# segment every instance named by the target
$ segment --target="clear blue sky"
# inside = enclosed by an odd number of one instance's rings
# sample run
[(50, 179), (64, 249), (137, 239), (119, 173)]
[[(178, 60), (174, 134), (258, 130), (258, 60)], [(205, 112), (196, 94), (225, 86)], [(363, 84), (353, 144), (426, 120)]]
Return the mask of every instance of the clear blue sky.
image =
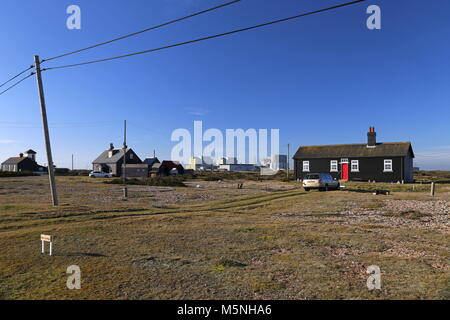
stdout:
[[(416, 165), (429, 169), (450, 169), (450, 25), (448, 17), (450, 0), (373, 0), (361, 4), (260, 29), (181, 47), (115, 61), (69, 69), (43, 72), (55, 165), (70, 168), (71, 153), (75, 153), (75, 167), (87, 168), (91, 161), (112, 142), (119, 146), (122, 140), (122, 120), (129, 120), (129, 145), (143, 158), (152, 154), (155, 148), (160, 158), (168, 159), (173, 144), (169, 137), (175, 128), (192, 129), (194, 120), (202, 120), (205, 128), (279, 128), (284, 152), (288, 141), (295, 149), (301, 145), (365, 142), (368, 126), (376, 126), (379, 141), (411, 141), (417, 154)], [(208, 0), (130, 0), (126, 1), (86, 0), (25, 0), (21, 1), (3, 1), (0, 20), (1, 54), (0, 83), (32, 63), (33, 54), (38, 54), (44, 58), (109, 39), (225, 2)], [(336, 4), (347, 0), (296, 0), (274, 1), (244, 0), (238, 4), (107, 46), (48, 63), (49, 66), (78, 62), (136, 51), (221, 32)], [(46, 163), (35, 79), (30, 79), (0, 97), (0, 161), (31, 148), (38, 152), (38, 162)], [(366, 8), (373, 3), (382, 8), (382, 30), (369, 31), (366, 26)], [(82, 12), (82, 30), (66, 29), (66, 8), (72, 4), (80, 5)]]

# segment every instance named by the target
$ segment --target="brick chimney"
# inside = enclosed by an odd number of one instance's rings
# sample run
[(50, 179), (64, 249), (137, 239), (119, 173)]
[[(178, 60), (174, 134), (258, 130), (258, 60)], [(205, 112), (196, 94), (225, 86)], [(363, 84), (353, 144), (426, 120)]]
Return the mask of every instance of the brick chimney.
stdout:
[(376, 136), (375, 127), (369, 127), (369, 132), (367, 133), (368, 139), (367, 147), (371, 148), (375, 148), (376, 146)]

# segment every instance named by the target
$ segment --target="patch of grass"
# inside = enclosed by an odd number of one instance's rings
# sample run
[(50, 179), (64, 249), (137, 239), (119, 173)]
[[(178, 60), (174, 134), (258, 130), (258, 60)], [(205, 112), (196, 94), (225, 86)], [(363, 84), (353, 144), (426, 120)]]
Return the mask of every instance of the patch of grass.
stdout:
[(421, 211), (409, 210), (411, 211), (399, 212), (387, 212), (383, 214), (386, 216), (400, 217), (404, 218), (416, 220), (425, 217), (429, 217), (430, 215), (431, 214), (420, 212)]
[(212, 271), (216, 272), (220, 272), (226, 270), (224, 269), (232, 267), (237, 268), (242, 268), (246, 266), (247, 265), (236, 261), (225, 258), (221, 258), (216, 266), (212, 268)]
[[(369, 214), (363, 209), (376, 207), (386, 199), (414, 199), (432, 201), (428, 192), (400, 191), (394, 196), (376, 196), (363, 192), (303, 192), (293, 183), (274, 181), (263, 184), (248, 180), (241, 181), (252, 188), (237, 190), (234, 184), (205, 184), (206, 188), (164, 188), (129, 185), (129, 200), (123, 203), (121, 186), (83, 177), (57, 177), (60, 201), (69, 205), (56, 207), (51, 206), (47, 177), (16, 177), (0, 181), (4, 195), (0, 194), (0, 298), (5, 299), (285, 299), (449, 299), (448, 266), (449, 250), (446, 224), (438, 225), (414, 219), (399, 220), (383, 214), (389, 207), (378, 208), (376, 214)], [(382, 290), (375, 293), (366, 290), (367, 268), (371, 264), (379, 265), (382, 271)], [(82, 289), (75, 292), (66, 289), (67, 265), (79, 265), (82, 271)], [(55, 236), (54, 257), (40, 255), (39, 236), (42, 232)], [(450, 201), (449, 191), (439, 193), (436, 199)], [(291, 188), (274, 192), (266, 189), (266, 185)], [(348, 211), (355, 214), (331, 214)], [(370, 184), (360, 183), (363, 190)], [(408, 213), (414, 218), (418, 213)]]
[(241, 227), (235, 231), (240, 232), (251, 232), (255, 230), (255, 228), (247, 227)]
[(263, 240), (269, 240), (274, 239), (274, 236), (270, 235), (266, 235), (258, 237), (258, 239)]
[(384, 204), (382, 202), (378, 201), (370, 201), (362, 204), (361, 207), (365, 209), (378, 209), (384, 207)]

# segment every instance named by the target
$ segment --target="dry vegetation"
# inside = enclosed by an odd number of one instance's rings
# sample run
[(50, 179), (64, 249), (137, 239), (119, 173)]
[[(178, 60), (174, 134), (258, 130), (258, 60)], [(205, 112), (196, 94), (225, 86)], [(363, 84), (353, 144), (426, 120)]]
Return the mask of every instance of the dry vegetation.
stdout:
[[(237, 180), (205, 181), (199, 178), (185, 182), (187, 187), (159, 187), (140, 185), (129, 186), (129, 200), (122, 199), (121, 186), (83, 177), (57, 177), (61, 207), (55, 208), (49, 205), (48, 182), (46, 177), (0, 178), (0, 299), (295, 299), (450, 299), (450, 224), (450, 185), (438, 184), (436, 197), (429, 197), (429, 185), (414, 185), (346, 183), (344, 191), (320, 192), (304, 192), (296, 182), (245, 180), (243, 189), (237, 189)], [(373, 293), (367, 290), (365, 269), (372, 264), (380, 266), (382, 273), (382, 290)], [(66, 267), (76, 264), (80, 266), (82, 274), (82, 289), (71, 291), (66, 288)], [(42, 232), (55, 235), (54, 256), (41, 255), (39, 236)], [(376, 189), (390, 190), (392, 194), (375, 196), (370, 192)]]

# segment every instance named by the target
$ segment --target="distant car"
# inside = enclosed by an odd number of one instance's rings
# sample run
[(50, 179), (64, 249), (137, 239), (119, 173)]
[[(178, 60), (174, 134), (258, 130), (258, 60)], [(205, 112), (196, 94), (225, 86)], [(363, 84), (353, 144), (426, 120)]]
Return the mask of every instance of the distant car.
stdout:
[(340, 185), (339, 181), (333, 178), (330, 174), (326, 173), (312, 173), (306, 175), (303, 180), (303, 187), (305, 191), (308, 191), (312, 189), (317, 189), (321, 191), (327, 191), (332, 189), (336, 190), (340, 190)]
[(94, 178), (108, 178), (112, 177), (111, 173), (99, 172), (97, 172), (93, 171), (89, 173), (89, 177)]

